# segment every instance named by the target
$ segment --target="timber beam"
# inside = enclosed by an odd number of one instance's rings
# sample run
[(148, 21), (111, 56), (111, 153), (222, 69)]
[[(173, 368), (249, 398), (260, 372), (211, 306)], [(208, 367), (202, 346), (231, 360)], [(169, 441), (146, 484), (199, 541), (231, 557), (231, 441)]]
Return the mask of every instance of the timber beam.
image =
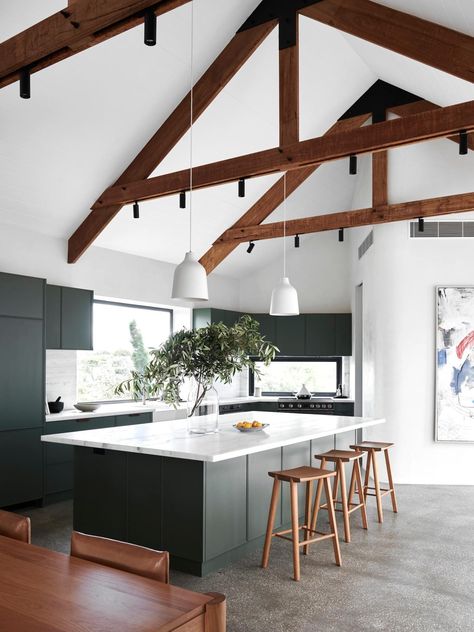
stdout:
[[(333, 230), (417, 219), (421, 217), (431, 217), (466, 212), (474, 210), (474, 192), (394, 204), (378, 208), (369, 208), (346, 211), (286, 221), (286, 235), (306, 234)], [(236, 228), (232, 228), (226, 231), (216, 243), (216, 245), (227, 244), (237, 244), (241, 242), (262, 240), (283, 237), (284, 231), (283, 221), (258, 225)]]
[[(247, 178), (312, 166), (354, 155), (370, 153), (453, 135), (461, 130), (474, 131), (474, 101), (471, 101), (379, 123), (358, 129), (299, 142), (283, 147), (279, 147), (193, 168), (193, 188), (203, 188)], [(93, 207), (96, 211), (117, 204), (126, 204), (138, 200), (154, 199), (178, 193), (186, 188), (189, 178), (189, 170), (185, 170), (134, 182), (126, 183), (109, 188)]]
[(104, 3), (97, 0), (74, 0), (64, 9), (52, 15), (0, 44), (0, 88), (19, 80), (22, 69), (28, 69), (30, 74), (45, 68), (104, 41), (140, 24), (143, 20), (145, 11), (152, 8), (157, 16), (172, 10), (191, 0), (108, 0)]

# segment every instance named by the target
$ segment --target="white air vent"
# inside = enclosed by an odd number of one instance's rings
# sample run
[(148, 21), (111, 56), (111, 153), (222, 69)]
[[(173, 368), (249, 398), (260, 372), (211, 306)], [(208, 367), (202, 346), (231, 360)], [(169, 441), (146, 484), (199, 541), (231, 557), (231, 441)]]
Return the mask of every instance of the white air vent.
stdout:
[(373, 230), (370, 231), (370, 232), (364, 240), (359, 247), (358, 252), (359, 259), (361, 259), (370, 247), (372, 246), (373, 242)]
[(415, 222), (410, 222), (410, 238), (461, 238), (474, 237), (474, 221), (438, 221), (424, 221), (424, 231), (420, 233), (418, 226), (418, 221)]

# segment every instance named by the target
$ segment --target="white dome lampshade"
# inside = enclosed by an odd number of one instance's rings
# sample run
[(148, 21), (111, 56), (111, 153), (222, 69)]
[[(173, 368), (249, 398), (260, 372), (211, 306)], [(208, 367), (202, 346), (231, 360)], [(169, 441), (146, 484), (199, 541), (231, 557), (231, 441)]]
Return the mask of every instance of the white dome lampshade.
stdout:
[(184, 259), (176, 268), (174, 274), (172, 292), (172, 298), (177, 299), (196, 301), (207, 301), (209, 298), (207, 276), (205, 268), (201, 265), (192, 251), (188, 251), (185, 255)]
[(299, 307), (297, 291), (290, 283), (288, 277), (282, 277), (277, 286), (273, 289), (272, 293), (270, 309), (270, 315), (277, 316), (282, 316), (299, 315)]

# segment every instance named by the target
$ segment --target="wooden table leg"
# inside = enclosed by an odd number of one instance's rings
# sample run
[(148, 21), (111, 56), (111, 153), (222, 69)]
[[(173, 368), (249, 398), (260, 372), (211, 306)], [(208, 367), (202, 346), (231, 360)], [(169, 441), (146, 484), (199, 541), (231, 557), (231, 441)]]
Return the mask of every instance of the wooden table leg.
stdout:
[(344, 525), (345, 540), (348, 544), (351, 540), (350, 525), (348, 508), (347, 493), (345, 471), (345, 467), (344, 463), (340, 460), (338, 460), (337, 466), (339, 474), (341, 495), (342, 511), (343, 515)]
[(361, 505), (362, 523), (364, 529), (368, 529), (368, 523), (366, 509), (364, 491), (362, 484), (362, 479), (361, 475), (359, 459), (356, 459), (354, 462), (353, 471), (357, 485), (358, 490), (359, 502)]
[(328, 478), (325, 478), (324, 481), (327, 503), (329, 520), (331, 531), (334, 535), (333, 539), (332, 537), (334, 551), (335, 561), (336, 565), (341, 566), (342, 563), (340, 549), (336, 520), (334, 506), (332, 496), (331, 487)]
[[(312, 505), (313, 485), (313, 481), (308, 481), (306, 485), (305, 513), (305, 523), (306, 529), (304, 530), (305, 536), (305, 541), (311, 537), (311, 531), (309, 530), (311, 527), (311, 511)], [(306, 555), (308, 554), (308, 544), (303, 546), (303, 554)]]
[(292, 534), (293, 546), (294, 580), (299, 581), (300, 579), (300, 563), (299, 540), (299, 524), (298, 501), (298, 490), (297, 483), (292, 480), (290, 483), (291, 511)]
[(266, 568), (268, 566), (274, 522), (278, 503), (281, 482), (276, 477), (274, 480), (271, 499), (268, 518), (266, 535), (262, 559), (262, 568)]
[(372, 455), (372, 461), (374, 478), (374, 482), (376, 498), (377, 505), (378, 519), (378, 523), (383, 523), (383, 518), (382, 499), (380, 489), (380, 485), (379, 481), (377, 461), (375, 452), (373, 451), (370, 452), (374, 452)]
[(205, 632), (226, 632), (226, 600), (225, 596), (219, 593), (207, 593), (213, 597), (213, 600), (206, 604), (205, 623)]
[(388, 449), (384, 451), (387, 472), (389, 485), (392, 504), (393, 512), (398, 513), (398, 507), (397, 502), (394, 485), (392, 475), (389, 453)]

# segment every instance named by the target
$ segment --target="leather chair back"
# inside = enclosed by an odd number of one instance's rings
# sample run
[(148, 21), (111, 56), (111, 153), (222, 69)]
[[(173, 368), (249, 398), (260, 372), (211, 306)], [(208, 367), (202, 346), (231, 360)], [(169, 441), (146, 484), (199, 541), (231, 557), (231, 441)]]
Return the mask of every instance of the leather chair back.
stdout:
[(0, 510), (0, 535), (24, 542), (30, 544), (31, 542), (31, 521), (29, 517), (22, 516), (11, 512)]
[(89, 535), (73, 531), (71, 539), (71, 556), (77, 557), (86, 560), (149, 578), (165, 583), (169, 583), (169, 552), (163, 552), (136, 545), (102, 537)]

